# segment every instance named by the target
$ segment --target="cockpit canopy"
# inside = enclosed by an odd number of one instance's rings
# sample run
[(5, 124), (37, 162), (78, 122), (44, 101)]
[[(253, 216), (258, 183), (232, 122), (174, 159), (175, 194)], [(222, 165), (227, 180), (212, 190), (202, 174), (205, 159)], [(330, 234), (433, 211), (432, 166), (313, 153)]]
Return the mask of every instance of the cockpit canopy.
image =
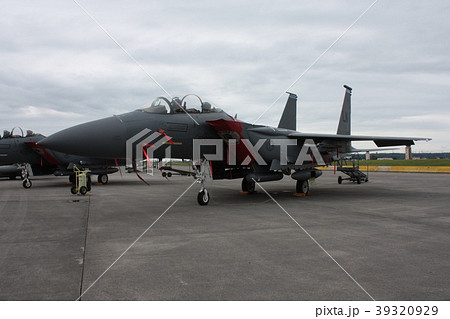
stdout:
[(203, 102), (199, 96), (192, 94), (188, 94), (181, 99), (175, 96), (171, 101), (164, 97), (159, 97), (154, 100), (149, 107), (145, 107), (140, 110), (148, 113), (163, 114), (188, 113), (215, 113), (222, 112), (221, 108), (212, 107), (211, 103), (207, 102)]
[[(29, 130), (26, 131), (26, 135), (24, 132), (21, 127), (14, 127), (11, 131), (5, 130), (3, 132), (3, 137), (1, 136), (1, 132), (0, 134), (0, 138), (20, 138), (36, 136), (36, 135), (33, 131)], [(20, 132), (20, 133), (18, 132), (19, 130)]]

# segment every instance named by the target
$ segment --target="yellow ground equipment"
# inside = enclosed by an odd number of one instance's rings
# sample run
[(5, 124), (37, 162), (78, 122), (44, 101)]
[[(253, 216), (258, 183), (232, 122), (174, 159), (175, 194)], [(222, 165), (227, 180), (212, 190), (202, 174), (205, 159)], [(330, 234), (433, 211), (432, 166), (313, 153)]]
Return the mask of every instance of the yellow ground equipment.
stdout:
[(72, 186), (71, 191), (72, 194), (77, 194), (86, 195), (87, 192), (91, 190), (91, 182), (90, 175), (87, 174), (91, 171), (89, 170), (81, 170), (75, 165), (74, 164), (73, 168), (75, 175), (75, 184)]

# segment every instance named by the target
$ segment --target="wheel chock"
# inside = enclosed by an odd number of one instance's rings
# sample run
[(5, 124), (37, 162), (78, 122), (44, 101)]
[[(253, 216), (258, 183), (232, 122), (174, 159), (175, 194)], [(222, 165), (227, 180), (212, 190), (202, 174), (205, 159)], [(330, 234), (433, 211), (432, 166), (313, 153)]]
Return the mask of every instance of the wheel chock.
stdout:
[(307, 194), (303, 193), (294, 193), (293, 196), (300, 197), (305, 197), (311, 195), (311, 194), (309, 191)]

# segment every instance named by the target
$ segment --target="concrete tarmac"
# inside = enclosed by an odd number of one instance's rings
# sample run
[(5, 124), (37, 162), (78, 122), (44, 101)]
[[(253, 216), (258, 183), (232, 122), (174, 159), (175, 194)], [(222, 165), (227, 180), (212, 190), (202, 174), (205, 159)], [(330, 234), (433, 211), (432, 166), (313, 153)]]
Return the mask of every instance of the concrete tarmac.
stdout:
[[(72, 195), (64, 177), (35, 177), (32, 189), (23, 189), (20, 181), (0, 180), (0, 300), (75, 300), (87, 289), (81, 300), (372, 300), (450, 300), (450, 177), (445, 174), (391, 173), (370, 173), (370, 182), (359, 185), (345, 181), (339, 186), (332, 172), (325, 172), (311, 187), (311, 197), (293, 197), (295, 182), (289, 176), (280, 181), (261, 184), (299, 225), (295, 222), (257, 186), (258, 193), (252, 195), (239, 193), (241, 180), (214, 181), (209, 187), (212, 198), (208, 206), (198, 206), (196, 198), (199, 188), (197, 183), (155, 223), (170, 206), (194, 181), (191, 177), (174, 176), (168, 181), (160, 176), (146, 177), (151, 186), (144, 185), (134, 174), (111, 174), (109, 185), (94, 185), (89, 196)], [(120, 255), (146, 230), (145, 234), (110, 268)], [(108, 268), (107, 272), (90, 288), (91, 284)]]

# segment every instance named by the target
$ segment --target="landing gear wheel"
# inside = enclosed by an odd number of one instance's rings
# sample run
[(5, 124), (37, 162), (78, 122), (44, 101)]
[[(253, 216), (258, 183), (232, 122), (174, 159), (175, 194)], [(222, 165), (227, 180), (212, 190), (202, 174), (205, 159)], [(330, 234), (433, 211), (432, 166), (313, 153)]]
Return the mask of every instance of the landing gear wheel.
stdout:
[(71, 183), (75, 183), (75, 175), (69, 175), (69, 182)]
[(89, 174), (87, 177), (87, 191), (91, 191), (92, 181), (91, 182), (91, 177)]
[(108, 175), (106, 174), (102, 174), (98, 175), (98, 183), (104, 184), (103, 185), (108, 183), (109, 179)]
[(32, 185), (31, 179), (30, 181), (28, 178), (24, 180), (22, 184), (24, 188), (30, 188)]
[(365, 179), (365, 182), (368, 182), (369, 180), (367, 176)]
[(343, 179), (342, 178), (340, 175), (338, 178), (338, 184), (342, 184)]
[(166, 177), (167, 173), (166, 175), (166, 172), (162, 172), (162, 177)]
[(210, 199), (209, 193), (205, 187), (205, 181), (206, 181), (208, 177), (207, 173), (210, 167), (211, 167), (211, 163), (208, 161), (204, 159), (202, 159), (199, 165), (195, 165), (195, 176), (196, 182), (200, 184), (201, 186), (200, 190), (197, 197), (197, 200), (200, 205), (203, 206), (208, 204)]
[(307, 180), (303, 180), (305, 181), (297, 181), (296, 184), (296, 192), (298, 193), (307, 195), (309, 191), (309, 181)]
[(209, 198), (210, 200), (209, 194), (206, 189), (204, 189), (198, 193), (197, 199), (199, 204), (203, 206), (207, 205), (209, 202)]
[(87, 191), (88, 191), (87, 188), (88, 187), (82, 186), (79, 190), (81, 195), (86, 195)]
[(357, 184), (361, 184), (361, 180), (358, 176), (357, 180)]
[(244, 176), (242, 183), (242, 190), (243, 192), (254, 193), (255, 191), (255, 182), (253, 181), (249, 182)]
[(172, 175), (172, 173), (170, 172), (169, 173), (168, 171), (167, 176), (169, 179)]
[(72, 186), (71, 189), (71, 193), (75, 195), (77, 194), (77, 190), (76, 186)]

